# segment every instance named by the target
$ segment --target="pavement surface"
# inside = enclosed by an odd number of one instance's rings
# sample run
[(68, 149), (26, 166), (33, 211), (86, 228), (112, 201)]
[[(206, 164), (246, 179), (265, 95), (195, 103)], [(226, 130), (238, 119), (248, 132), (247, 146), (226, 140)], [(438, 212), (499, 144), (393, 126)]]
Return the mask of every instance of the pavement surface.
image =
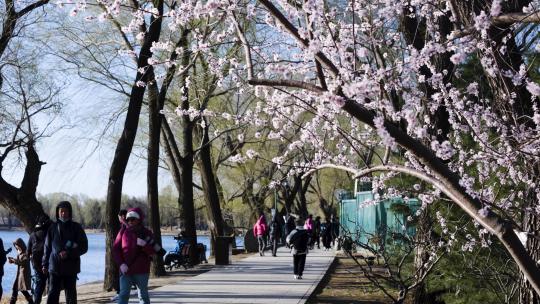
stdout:
[[(303, 279), (297, 280), (293, 278), (292, 256), (288, 249), (283, 247), (278, 249), (277, 257), (272, 257), (271, 252), (266, 251), (265, 256), (261, 256), (257, 253), (230, 265), (222, 266), (215, 266), (212, 270), (194, 277), (182, 280), (177, 283), (163, 286), (150, 291), (150, 298), (152, 304), (163, 303), (277, 303), (281, 304), (296, 303), (305, 303), (322, 279), (335, 257), (334, 251), (326, 251), (315, 249), (308, 253)], [(129, 303), (139, 303), (136, 293), (132, 293)]]

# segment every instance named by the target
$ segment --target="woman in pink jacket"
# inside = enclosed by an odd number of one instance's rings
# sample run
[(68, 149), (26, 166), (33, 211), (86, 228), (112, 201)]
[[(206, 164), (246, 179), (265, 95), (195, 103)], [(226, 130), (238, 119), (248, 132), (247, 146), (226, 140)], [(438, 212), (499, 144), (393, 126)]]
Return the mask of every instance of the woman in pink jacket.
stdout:
[(148, 291), (148, 283), (151, 258), (155, 254), (155, 250), (150, 243), (153, 238), (152, 232), (143, 226), (144, 215), (141, 209), (137, 208), (132, 208), (127, 211), (126, 218), (127, 226), (119, 231), (113, 246), (113, 256), (120, 270), (120, 289), (118, 301), (119, 304), (127, 304), (129, 300), (131, 285), (136, 285), (138, 290), (139, 302), (146, 304), (150, 303)]
[(264, 214), (261, 214), (259, 218), (255, 224), (253, 229), (254, 235), (257, 238), (259, 246), (259, 250), (260, 256), (264, 256), (265, 244), (265, 237), (267, 229), (267, 224), (265, 219)]

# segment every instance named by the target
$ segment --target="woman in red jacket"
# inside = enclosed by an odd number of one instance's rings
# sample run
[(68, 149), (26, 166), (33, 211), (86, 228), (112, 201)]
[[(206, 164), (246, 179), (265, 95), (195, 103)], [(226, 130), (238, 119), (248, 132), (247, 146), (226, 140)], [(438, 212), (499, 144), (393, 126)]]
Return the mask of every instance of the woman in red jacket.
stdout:
[(264, 256), (265, 244), (265, 240), (264, 238), (266, 234), (267, 230), (267, 224), (265, 219), (264, 214), (261, 214), (259, 218), (255, 224), (253, 229), (254, 235), (258, 239), (259, 249), (260, 256)]
[(133, 284), (137, 286), (140, 303), (149, 304), (150, 302), (148, 291), (148, 283), (151, 259), (155, 251), (149, 240), (153, 238), (152, 232), (143, 226), (144, 215), (141, 209), (137, 208), (128, 209), (126, 216), (127, 227), (119, 232), (113, 246), (113, 255), (116, 262), (120, 269), (120, 288), (118, 304), (128, 304), (130, 293), (130, 289)]

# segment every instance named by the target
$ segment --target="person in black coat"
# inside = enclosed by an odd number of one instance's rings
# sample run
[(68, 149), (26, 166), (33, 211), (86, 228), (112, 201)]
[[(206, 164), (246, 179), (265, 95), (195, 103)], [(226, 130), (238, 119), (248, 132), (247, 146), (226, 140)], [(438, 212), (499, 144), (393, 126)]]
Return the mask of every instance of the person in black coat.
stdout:
[(56, 215), (57, 221), (50, 226), (47, 233), (44, 248), (44, 253), (42, 263), (42, 270), (45, 274), (49, 273), (49, 288), (47, 304), (58, 304), (61, 287), (65, 288), (66, 304), (73, 304), (77, 303), (76, 281), (77, 275), (80, 271), (80, 257), (88, 251), (88, 241), (85, 232), (79, 223), (72, 221), (72, 208), (70, 203), (66, 201), (61, 201), (56, 208)]
[[(295, 217), (289, 214), (285, 225), (285, 236), (288, 236), (295, 228), (296, 227), (295, 222)], [(286, 242), (286, 246), (289, 247), (289, 246)]]
[(296, 227), (288, 235), (286, 239), (287, 243), (291, 248), (291, 252), (293, 255), (293, 270), (295, 279), (302, 279), (303, 274), (305, 265), (306, 257), (308, 253), (308, 247), (310, 240), (309, 234), (304, 228), (304, 222), (302, 219), (298, 219), (295, 221)]
[(44, 245), (47, 232), (51, 224), (50, 219), (45, 215), (40, 215), (37, 220), (34, 231), (30, 235), (27, 248), (27, 254), (30, 258), (33, 269), (34, 267), (35, 279), (34, 289), (33, 291), (34, 303), (39, 304), (41, 303), (42, 296), (46, 286), (47, 276), (42, 270), (43, 266), (42, 262), (44, 253)]
[(324, 224), (323, 222), (321, 225), (321, 229), (320, 236), (321, 234), (324, 250), (329, 250), (331, 249), (332, 235), (332, 224), (331, 222), (327, 217)]
[(320, 242), (321, 222), (321, 217), (319, 216), (317, 216), (313, 223), (313, 232), (311, 248), (313, 248), (315, 244), (317, 244), (317, 248), (320, 249)]
[(280, 224), (279, 217), (276, 212), (276, 214), (272, 217), (272, 219), (269, 225), (269, 231), (270, 241), (272, 249), (272, 256), (276, 256), (278, 245), (278, 241), (281, 237), (281, 227), (282, 225)]

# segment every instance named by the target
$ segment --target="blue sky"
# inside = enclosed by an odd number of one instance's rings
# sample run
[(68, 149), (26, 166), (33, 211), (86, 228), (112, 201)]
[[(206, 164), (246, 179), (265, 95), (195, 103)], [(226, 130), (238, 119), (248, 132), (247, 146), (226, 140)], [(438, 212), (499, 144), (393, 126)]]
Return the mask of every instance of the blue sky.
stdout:
[[(58, 192), (64, 192), (70, 194), (84, 194), (96, 198), (102, 198), (106, 197), (108, 176), (118, 136), (123, 128), (124, 120), (124, 115), (119, 115), (109, 127), (107, 132), (102, 137), (103, 131), (115, 112), (121, 112), (128, 102), (124, 99), (112, 95), (101, 87), (78, 83), (73, 83), (64, 92), (65, 106), (62, 113), (54, 119), (54, 123), (49, 128), (51, 136), (42, 138), (38, 141), (37, 150), (42, 161), (46, 162), (41, 171), (38, 192), (42, 194)], [(123, 184), (123, 193), (132, 196), (146, 196), (146, 161), (132, 154), (129, 161)], [(4, 178), (18, 188), (24, 172), (23, 167), (12, 162), (2, 172)], [(160, 170), (160, 188), (172, 183), (169, 174), (164, 170)], [(38, 125), (42, 126), (51, 119), (42, 117)], [(139, 147), (137, 154), (145, 155), (146, 151), (144, 147)], [(140, 123), (145, 123), (143, 112)]]

